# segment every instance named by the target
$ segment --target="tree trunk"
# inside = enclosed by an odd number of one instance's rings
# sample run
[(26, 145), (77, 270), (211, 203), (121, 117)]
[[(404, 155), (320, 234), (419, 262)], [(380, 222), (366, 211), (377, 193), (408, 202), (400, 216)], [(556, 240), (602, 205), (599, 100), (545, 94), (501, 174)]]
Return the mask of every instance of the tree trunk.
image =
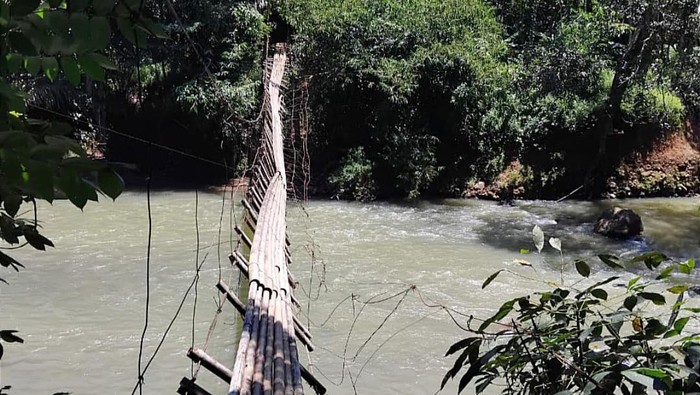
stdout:
[(598, 123), (597, 134), (597, 145), (596, 156), (590, 165), (584, 181), (584, 191), (589, 198), (593, 197), (602, 191), (604, 173), (607, 166), (607, 140), (609, 135), (613, 133), (615, 127), (623, 127), (621, 104), (627, 90), (635, 79), (644, 77), (652, 63), (654, 58), (654, 53), (657, 48), (657, 31), (653, 24), (659, 17), (659, 9), (655, 6), (650, 4), (644, 12), (637, 27), (631, 35), (625, 52), (616, 69), (613, 81), (609, 93), (605, 112)]

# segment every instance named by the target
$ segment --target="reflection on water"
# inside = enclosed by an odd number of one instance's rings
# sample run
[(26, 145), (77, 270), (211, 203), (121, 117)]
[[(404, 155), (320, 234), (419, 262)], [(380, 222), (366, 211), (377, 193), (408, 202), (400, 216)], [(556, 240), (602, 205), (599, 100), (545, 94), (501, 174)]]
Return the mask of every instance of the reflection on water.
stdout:
[[(290, 203), (288, 224), (295, 263), (291, 269), (302, 285), (296, 292), (306, 312), (299, 318), (311, 327), (317, 351), (301, 358), (315, 367), (315, 373), (333, 394), (354, 394), (349, 371), (359, 394), (434, 394), (451, 360), (442, 358), (447, 347), (464, 335), (443, 311), (426, 306), (427, 302), (445, 304), (468, 315), (489, 316), (505, 299), (542, 287), (541, 281), (558, 278), (558, 257), (550, 247), (541, 255), (526, 255), (537, 271), (512, 263), (521, 248), (533, 249), (529, 232), (536, 223), (550, 236), (561, 238), (566, 259), (588, 258), (598, 278), (610, 273), (590, 256), (598, 253), (629, 254), (633, 251), (658, 249), (678, 258), (700, 255), (700, 220), (697, 199), (650, 199), (619, 202), (519, 202), (509, 208), (488, 202), (455, 200), (429, 202), (364, 204), (337, 202), (311, 202), (304, 211)], [(13, 385), (12, 393), (49, 393), (65, 391), (86, 395), (104, 387), (108, 393), (129, 393), (134, 385), (145, 297), (146, 205), (144, 194), (130, 192), (117, 200), (89, 206), (84, 213), (63, 203), (39, 209), (46, 233), (58, 247), (42, 254), (26, 250), (15, 252), (28, 269), (4, 276), (12, 285), (0, 287), (3, 299), (3, 329), (19, 329), (27, 343), (7, 346), (2, 363), (2, 384)], [(151, 319), (145, 355), (150, 356), (195, 274), (194, 192), (163, 192), (153, 195), (154, 231), (151, 276)], [(194, 321), (195, 345), (203, 346), (215, 311), (214, 286), (220, 275), (235, 286), (237, 276), (229, 267), (231, 206), (218, 195), (200, 194), (199, 220), (202, 258), (207, 257), (198, 288), (198, 307)], [(173, 393), (181, 377), (190, 374), (190, 365), (184, 354), (191, 345), (193, 298), (192, 294), (146, 376), (145, 393)], [(591, 233), (597, 215), (612, 204), (623, 204), (641, 214), (645, 227), (644, 239), (636, 242), (611, 241)], [(232, 363), (235, 350), (237, 314), (227, 305), (210, 340), (209, 351), (224, 363)], [(483, 291), (480, 284), (490, 273), (505, 267), (529, 275), (533, 281), (501, 276)], [(206, 372), (200, 373), (200, 383), (212, 393), (225, 393), (226, 385)], [(454, 385), (443, 392), (455, 393)], [(405, 292), (413, 284), (417, 290)]]

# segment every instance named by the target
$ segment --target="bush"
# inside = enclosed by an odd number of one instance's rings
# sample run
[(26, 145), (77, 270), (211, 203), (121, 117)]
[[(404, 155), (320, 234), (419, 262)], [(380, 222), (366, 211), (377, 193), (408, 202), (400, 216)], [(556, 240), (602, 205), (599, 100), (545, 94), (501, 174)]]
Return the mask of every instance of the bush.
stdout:
[(375, 199), (375, 186), (372, 172), (374, 164), (366, 158), (363, 146), (351, 150), (348, 154), (342, 161), (337, 171), (329, 179), (330, 184), (336, 188), (335, 192), (335, 196), (339, 198), (356, 200), (361, 201), (370, 201)]
[[(683, 296), (689, 287), (676, 280), (669, 282), (673, 273), (689, 276), (695, 267), (695, 261), (675, 262), (662, 254), (653, 252), (630, 259), (628, 266), (643, 264), (656, 275), (654, 280), (635, 277), (626, 282), (623, 293), (613, 292), (607, 286), (620, 278), (616, 276), (582, 286), (591, 273), (590, 266), (581, 260), (572, 264), (583, 279), (568, 286), (564, 284), (564, 260), (562, 256), (561, 280), (559, 284), (549, 283), (555, 289), (537, 292), (510, 300), (503, 304), (495, 315), (483, 321), (477, 329), (469, 328), (475, 335), (455, 343), (446, 354), (460, 353), (453, 367), (447, 372), (442, 385), (465, 369), (459, 384), (459, 393), (472, 381), (476, 381), (476, 393), (480, 393), (500, 380), (505, 380), (504, 394), (613, 394), (642, 394), (660, 391), (677, 394), (700, 391), (700, 346), (697, 335), (685, 331), (685, 327), (699, 310), (685, 306)], [(615, 269), (624, 269), (618, 257), (599, 255), (602, 262)], [(532, 235), (539, 252), (544, 246), (544, 233), (536, 226)], [(553, 238), (548, 243), (561, 253), (561, 242)], [(503, 269), (487, 278), (482, 288), (489, 285)], [(660, 284), (666, 284), (664, 292), (657, 292)]]
[(645, 87), (640, 84), (636, 84), (628, 90), (622, 104), (622, 110), (628, 122), (638, 124), (648, 123), (660, 125), (664, 129), (670, 129), (682, 127), (686, 114), (685, 107), (682, 102), (681, 98), (663, 86), (659, 86)]

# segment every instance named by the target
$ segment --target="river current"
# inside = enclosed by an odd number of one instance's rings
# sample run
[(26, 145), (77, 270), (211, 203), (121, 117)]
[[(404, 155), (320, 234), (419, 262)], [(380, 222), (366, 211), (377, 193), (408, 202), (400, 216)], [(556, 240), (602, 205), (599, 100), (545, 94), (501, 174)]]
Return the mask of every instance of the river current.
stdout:
[[(593, 281), (613, 273), (594, 256), (603, 253), (631, 256), (636, 252), (658, 250), (678, 259), (700, 256), (700, 199), (649, 199), (641, 200), (590, 202), (518, 202), (513, 206), (501, 206), (488, 201), (454, 200), (364, 204), (315, 200), (303, 206), (289, 203), (288, 224), (294, 262), (290, 269), (301, 283), (296, 293), (304, 308), (299, 320), (309, 324), (317, 350), (300, 356), (332, 394), (434, 394), (454, 359), (442, 357), (449, 346), (466, 335), (438, 305), (445, 305), (464, 315), (454, 314), (460, 325), (466, 325), (468, 315), (487, 318), (508, 298), (547, 288), (546, 281), (559, 281), (560, 255), (550, 247), (537, 254), (530, 234), (534, 225), (540, 226), (547, 236), (561, 239), (564, 260), (585, 259), (591, 265)], [(17, 329), (25, 344), (6, 344), (0, 367), (1, 385), (12, 385), (11, 394), (52, 394), (60, 391), (75, 394), (130, 394), (135, 387), (146, 294), (146, 266), (148, 226), (146, 194), (130, 191), (116, 200), (87, 205), (83, 212), (63, 202), (38, 207), (44, 234), (57, 245), (44, 252), (25, 249), (5, 251), (27, 266), (18, 273), (3, 268), (1, 277), (11, 284), (1, 284), (3, 329)], [(226, 196), (199, 192), (197, 210), (194, 192), (161, 192), (151, 195), (153, 227), (150, 263), (150, 297), (149, 322), (144, 342), (142, 366), (146, 366), (195, 276), (196, 259), (203, 263), (199, 280), (185, 299), (180, 312), (144, 376), (143, 394), (175, 393), (181, 378), (192, 373), (185, 353), (193, 343), (226, 364), (232, 364), (240, 321), (232, 307), (225, 305), (207, 342), (218, 295), (214, 287), (220, 277), (236, 288), (238, 276), (227, 261), (234, 241), (231, 229), (242, 209)], [(590, 231), (596, 218), (607, 206), (622, 205), (640, 213), (646, 230), (642, 239), (626, 242), (608, 240)], [(197, 382), (212, 393), (226, 393), (226, 384), (202, 369)], [(502, 274), (484, 291), (480, 285), (490, 274), (506, 267), (532, 280)], [(639, 268), (620, 273), (625, 278), (644, 272)], [(456, 383), (450, 383), (442, 393), (456, 394)], [(565, 275), (577, 276), (569, 264)], [(195, 222), (199, 223), (199, 253), (197, 238)], [(520, 249), (535, 250), (521, 255)]]

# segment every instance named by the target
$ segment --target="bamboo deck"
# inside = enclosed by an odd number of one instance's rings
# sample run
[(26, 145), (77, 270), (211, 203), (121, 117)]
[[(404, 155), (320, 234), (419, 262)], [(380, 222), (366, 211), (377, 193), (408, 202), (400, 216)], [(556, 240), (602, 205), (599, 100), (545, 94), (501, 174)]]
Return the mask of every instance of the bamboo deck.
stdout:
[[(247, 257), (242, 251), (235, 251), (231, 256), (231, 261), (249, 280), (248, 300), (244, 303), (223, 281), (217, 284), (218, 291), (244, 316), (243, 325), (233, 370), (210, 357), (202, 350), (193, 347), (187, 354), (191, 359), (224, 380), (229, 381), (229, 395), (303, 395), (302, 377), (320, 395), (327, 391), (299, 362), (298, 344), (302, 344), (311, 352), (314, 348), (309, 330), (293, 315), (298, 302), (292, 293), (296, 283), (287, 266), (291, 262), (286, 231), (287, 178), (285, 173), (281, 90), (287, 59), (284, 46), (278, 45), (266, 71), (265, 92), (263, 107), (261, 144), (244, 203), (246, 229), (236, 228), (241, 242), (250, 252)], [(180, 385), (180, 394), (208, 394), (190, 379), (184, 378)], [(252, 239), (246, 231), (253, 232)]]

